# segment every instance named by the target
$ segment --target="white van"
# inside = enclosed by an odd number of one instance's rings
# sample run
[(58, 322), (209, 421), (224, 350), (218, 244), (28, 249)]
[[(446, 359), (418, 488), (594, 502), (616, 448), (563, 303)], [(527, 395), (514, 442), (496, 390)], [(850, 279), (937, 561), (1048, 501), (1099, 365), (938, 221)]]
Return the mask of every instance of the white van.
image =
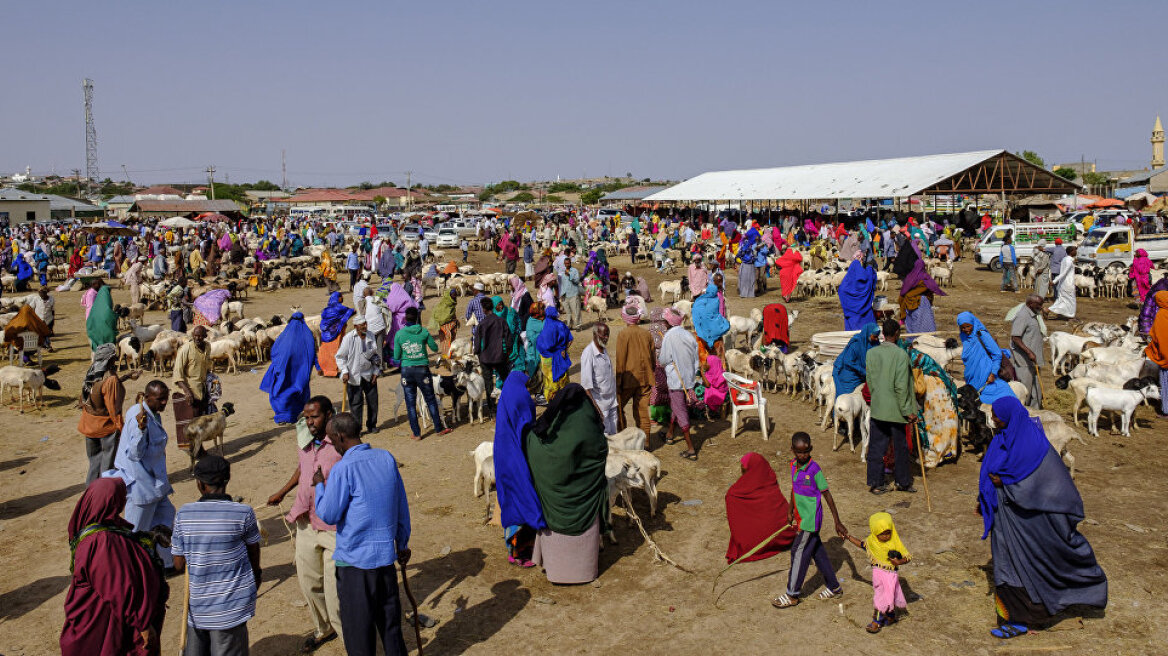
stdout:
[(1006, 236), (1013, 235), (1016, 254), (1020, 261), (1033, 255), (1034, 248), (1040, 238), (1045, 240), (1048, 246), (1053, 246), (1055, 238), (1061, 238), (1066, 246), (1075, 243), (1076, 235), (1080, 235), (1084, 232), (1081, 224), (1061, 222), (1043, 222), (1041, 223), (1016, 223), (991, 226), (981, 238), (976, 247), (977, 263), (987, 265), (994, 271), (1001, 271), (1000, 252)]
[(1113, 265), (1126, 267), (1132, 264), (1135, 251), (1142, 248), (1147, 251), (1149, 258), (1156, 262), (1168, 260), (1168, 233), (1133, 235), (1132, 227), (1125, 225), (1094, 228), (1083, 240), (1076, 258), (1078, 262), (1093, 263), (1102, 268)]

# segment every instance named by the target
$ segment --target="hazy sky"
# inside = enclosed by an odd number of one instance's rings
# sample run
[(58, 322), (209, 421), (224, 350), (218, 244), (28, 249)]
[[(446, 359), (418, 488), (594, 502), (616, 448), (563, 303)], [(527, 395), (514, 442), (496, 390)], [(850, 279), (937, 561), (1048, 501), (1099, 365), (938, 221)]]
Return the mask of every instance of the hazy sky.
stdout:
[(1087, 158), (1106, 168), (1143, 168), (1150, 160), (1149, 134), (1156, 113), (1168, 118), (1168, 3), (1164, 0), (1062, 0), (739, 2), (654, 1), (610, 2), (330, 2), (209, 0), (201, 2), (5, 2), (1, 17), (5, 62), (0, 70), (0, 172), (85, 169), (81, 78), (93, 78), (101, 173), (121, 180), (123, 163), (135, 182), (199, 181), (210, 162), (234, 183), (265, 178), (280, 182), (280, 149), (286, 149), (289, 184), (345, 184), (386, 179), (404, 182), (407, 169), (421, 182), (465, 184), (517, 179), (611, 175), (680, 179), (708, 170), (889, 157), (991, 148), (1035, 149), (1051, 163)]

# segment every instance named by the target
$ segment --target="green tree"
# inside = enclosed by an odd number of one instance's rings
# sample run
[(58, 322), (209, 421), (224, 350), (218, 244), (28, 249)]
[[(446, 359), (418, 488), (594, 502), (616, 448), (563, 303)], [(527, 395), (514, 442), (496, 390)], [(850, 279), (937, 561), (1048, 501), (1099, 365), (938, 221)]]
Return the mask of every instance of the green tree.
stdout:
[(565, 203), (564, 198), (558, 195), (554, 194), (550, 194), (545, 197), (545, 203), (556, 204)]
[(598, 188), (594, 189), (590, 189), (581, 193), (580, 198), (581, 203), (589, 205), (596, 204), (606, 192)]
[(1069, 168), (1065, 167), (1062, 167), (1054, 169), (1053, 173), (1065, 179), (1070, 181), (1074, 181), (1078, 176), (1074, 169)]
[(1043, 158), (1038, 155), (1035, 151), (1025, 150), (1020, 153), (1020, 157), (1033, 164), (1041, 168), (1045, 168), (1045, 162)]
[(374, 196), (373, 201), (377, 207), (381, 207), (387, 202), (387, 198), (378, 194), (377, 196)]
[(522, 203), (528, 203), (534, 201), (534, 196), (531, 192), (527, 191), (521, 191), (513, 196), (510, 200), (513, 202)]
[(548, 189), (549, 193), (576, 192), (580, 190), (579, 184), (568, 182), (558, 181), (551, 184)]
[(259, 180), (258, 182), (248, 185), (242, 185), (248, 187), (252, 190), (261, 191), (279, 191), (280, 187), (271, 181), (265, 180)]
[(1105, 185), (1110, 182), (1110, 178), (1105, 173), (1088, 171), (1083, 173), (1082, 177), (1083, 183), (1091, 187), (1097, 187)]

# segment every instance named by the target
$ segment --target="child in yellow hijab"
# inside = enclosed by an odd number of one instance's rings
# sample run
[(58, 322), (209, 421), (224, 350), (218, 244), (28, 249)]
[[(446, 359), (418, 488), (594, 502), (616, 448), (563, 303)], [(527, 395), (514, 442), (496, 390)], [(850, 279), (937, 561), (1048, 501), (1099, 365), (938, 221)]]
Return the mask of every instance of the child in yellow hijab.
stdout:
[(911, 561), (911, 555), (898, 536), (891, 514), (884, 512), (872, 514), (869, 520), (870, 534), (865, 540), (861, 541), (851, 536), (845, 537), (856, 546), (865, 550), (872, 565), (874, 612), (873, 620), (865, 629), (870, 633), (876, 634), (884, 627), (897, 621), (896, 608), (906, 608), (906, 601), (899, 582), (898, 567)]

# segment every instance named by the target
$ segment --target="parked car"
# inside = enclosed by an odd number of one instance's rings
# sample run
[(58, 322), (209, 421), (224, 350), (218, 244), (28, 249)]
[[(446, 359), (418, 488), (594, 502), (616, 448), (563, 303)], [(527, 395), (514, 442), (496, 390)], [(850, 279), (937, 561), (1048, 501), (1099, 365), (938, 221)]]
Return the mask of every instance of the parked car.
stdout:
[(452, 228), (443, 228), (439, 229), (435, 243), (436, 247), (441, 248), (456, 248), (460, 242), (461, 238), (456, 229)]

